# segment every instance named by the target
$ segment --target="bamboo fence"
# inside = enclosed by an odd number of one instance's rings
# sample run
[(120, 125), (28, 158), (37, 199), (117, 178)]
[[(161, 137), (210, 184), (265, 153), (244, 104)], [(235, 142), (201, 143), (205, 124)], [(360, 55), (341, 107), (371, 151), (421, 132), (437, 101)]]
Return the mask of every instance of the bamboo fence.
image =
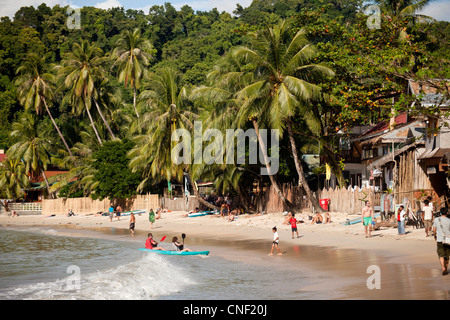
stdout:
[[(372, 206), (380, 206), (380, 202), (381, 194), (373, 192), (373, 189), (345, 188), (327, 189), (320, 190), (315, 194), (320, 199), (329, 199), (329, 211), (342, 212), (349, 214), (360, 214), (366, 200), (370, 201)], [(284, 207), (284, 206), (273, 187), (271, 186), (258, 199), (256, 207), (258, 211), (265, 211), (268, 213), (282, 212), (288, 209)], [(282, 191), (286, 198), (303, 211), (313, 212), (309, 199), (300, 187), (289, 184), (286, 184), (281, 186)]]
[(113, 202), (107, 199), (101, 200), (94, 200), (88, 197), (76, 198), (43, 199), (42, 204), (42, 214), (47, 215), (55, 214), (57, 215), (66, 214), (70, 208), (75, 214), (91, 214), (101, 212), (107, 212), (112, 203), (115, 207), (120, 204), (123, 210), (123, 211), (142, 210), (156, 209), (160, 207), (159, 196), (154, 194), (148, 194), (146, 195), (138, 195), (129, 199), (117, 199)]

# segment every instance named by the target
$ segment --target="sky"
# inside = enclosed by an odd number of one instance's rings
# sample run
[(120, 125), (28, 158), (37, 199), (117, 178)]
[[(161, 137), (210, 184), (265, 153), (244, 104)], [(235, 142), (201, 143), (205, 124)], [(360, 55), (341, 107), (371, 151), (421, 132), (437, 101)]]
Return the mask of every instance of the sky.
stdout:
[[(216, 7), (220, 12), (225, 11), (231, 13), (236, 7), (237, 2), (243, 7), (247, 7), (251, 4), (252, 0), (1, 0), (0, 11), (0, 17), (7, 16), (12, 18), (17, 10), (24, 6), (34, 6), (35, 8), (44, 2), (50, 7), (59, 4), (62, 6), (69, 5), (74, 7), (93, 6), (104, 9), (115, 7), (123, 7), (126, 9), (139, 9), (147, 13), (150, 7), (154, 5), (162, 5), (166, 2), (170, 2), (177, 10), (186, 4), (196, 11), (208, 11)], [(421, 13), (432, 17), (438, 20), (450, 21), (450, 0), (434, 0)]]

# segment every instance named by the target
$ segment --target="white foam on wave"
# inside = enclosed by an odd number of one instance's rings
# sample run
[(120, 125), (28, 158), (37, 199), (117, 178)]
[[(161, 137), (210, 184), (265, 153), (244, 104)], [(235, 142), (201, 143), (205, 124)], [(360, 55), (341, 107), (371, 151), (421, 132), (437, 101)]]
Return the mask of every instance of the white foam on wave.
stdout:
[(81, 277), (78, 289), (69, 289), (68, 281), (72, 284), (73, 278), (70, 276), (64, 279), (51, 282), (44, 282), (20, 286), (9, 290), (2, 290), (0, 293), (0, 299), (54, 299), (69, 300), (73, 299), (88, 300), (101, 300), (156, 299), (161, 296), (174, 294), (180, 292), (188, 286), (195, 284), (195, 281), (189, 277), (183, 269), (174, 265), (165, 257), (146, 253), (141, 259), (116, 267), (103, 269), (96, 272), (84, 275), (81, 269)]

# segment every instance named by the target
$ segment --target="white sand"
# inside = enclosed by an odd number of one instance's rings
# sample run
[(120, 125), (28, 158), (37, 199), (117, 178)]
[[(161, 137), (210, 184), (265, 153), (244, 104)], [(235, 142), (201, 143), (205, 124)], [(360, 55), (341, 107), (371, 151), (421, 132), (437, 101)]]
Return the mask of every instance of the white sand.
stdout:
[[(307, 214), (296, 215), (297, 220), (303, 218), (307, 223), (298, 223), (300, 238), (291, 239), (291, 232), (290, 225), (283, 224), (285, 217), (282, 213), (267, 214), (263, 216), (258, 216), (245, 214), (238, 217), (235, 221), (229, 222), (225, 219), (214, 215), (198, 217), (184, 217), (185, 212), (170, 212), (162, 214), (161, 219), (156, 220), (151, 230), (147, 214), (137, 215), (135, 231), (152, 231), (159, 234), (167, 234), (167, 238), (182, 232), (197, 236), (222, 237), (232, 237), (243, 240), (247, 239), (264, 240), (270, 243), (272, 239), (272, 227), (277, 226), (282, 244), (287, 245), (295, 245), (332, 246), (342, 249), (348, 249), (371, 250), (391, 256), (400, 256), (404, 259), (409, 259), (409, 262), (423, 264), (432, 263), (439, 267), (435, 249), (435, 243), (434, 238), (425, 236), (425, 229), (416, 229), (410, 226), (406, 227), (407, 234), (402, 236), (397, 235), (397, 228), (383, 228), (372, 232), (372, 238), (365, 238), (364, 230), (361, 223), (350, 225), (341, 225), (345, 220), (354, 218), (359, 216), (335, 212), (331, 212), (332, 222), (325, 224), (310, 224)], [(85, 228), (111, 227), (128, 229), (130, 216), (121, 217), (119, 222), (115, 217), (111, 223), (108, 216), (82, 215), (68, 217), (59, 215), (52, 217), (36, 215), (22, 215), (18, 217), (13, 217), (2, 214), (0, 218), (0, 225), (33, 226), (70, 225)]]

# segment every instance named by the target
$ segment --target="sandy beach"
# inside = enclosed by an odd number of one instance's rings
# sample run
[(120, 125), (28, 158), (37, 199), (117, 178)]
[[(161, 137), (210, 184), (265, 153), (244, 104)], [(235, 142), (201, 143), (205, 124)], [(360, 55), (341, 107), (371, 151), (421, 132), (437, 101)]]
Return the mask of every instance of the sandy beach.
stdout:
[[(169, 239), (182, 233), (188, 234), (187, 242), (191, 248), (211, 246), (211, 253), (231, 260), (235, 259), (248, 264), (259, 263), (273, 265), (276, 270), (296, 271), (296, 261), (301, 261), (302, 267), (317, 271), (318, 278), (324, 279), (313, 290), (333, 290), (334, 286), (341, 287), (345, 285), (349, 299), (450, 299), (450, 276), (442, 276), (436, 252), (434, 238), (425, 236), (424, 229), (406, 228), (407, 234), (399, 237), (396, 228), (383, 228), (372, 232), (372, 238), (365, 238), (363, 224), (347, 225), (340, 224), (347, 219), (358, 217), (336, 212), (331, 212), (332, 222), (325, 224), (310, 224), (306, 214), (296, 215), (296, 219), (303, 219), (307, 222), (298, 224), (300, 237), (292, 239), (290, 226), (283, 224), (285, 217), (282, 213), (268, 214), (261, 216), (243, 214), (231, 222), (217, 216), (185, 217), (185, 212), (167, 212), (150, 227), (147, 214), (136, 215), (136, 234), (134, 238), (144, 241), (147, 233), (151, 231), (156, 238), (165, 236)], [(75, 217), (27, 215), (16, 217), (1, 215), (0, 226), (19, 226), (23, 227), (50, 226), (68, 226), (76, 228), (101, 230), (114, 228), (122, 231), (122, 235), (128, 236), (129, 216), (124, 216), (111, 222), (107, 216), (79, 215)], [(280, 237), (280, 247), (283, 252), (282, 256), (269, 257), (273, 234), (271, 230), (273, 226), (277, 226)], [(370, 266), (378, 266), (381, 276), (381, 289), (367, 289), (372, 272)]]

